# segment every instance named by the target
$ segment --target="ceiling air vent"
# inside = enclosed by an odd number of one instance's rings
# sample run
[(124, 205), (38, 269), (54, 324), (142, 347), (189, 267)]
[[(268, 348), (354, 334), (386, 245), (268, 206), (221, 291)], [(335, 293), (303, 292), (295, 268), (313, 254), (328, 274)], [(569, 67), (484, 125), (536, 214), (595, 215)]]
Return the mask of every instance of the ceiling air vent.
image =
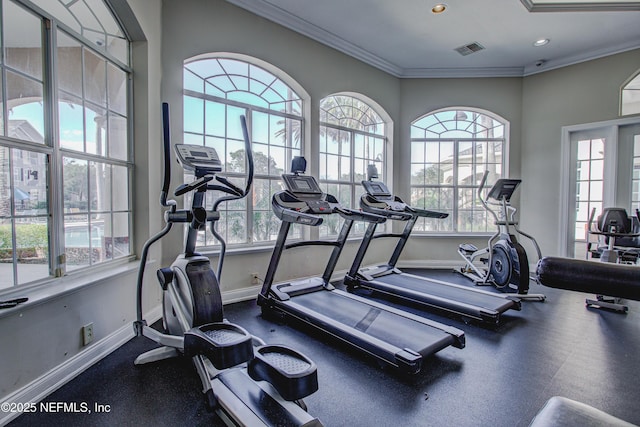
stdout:
[(477, 42), (473, 42), (468, 44), (454, 49), (456, 51), (462, 55), (465, 56), (485, 49), (484, 47)]

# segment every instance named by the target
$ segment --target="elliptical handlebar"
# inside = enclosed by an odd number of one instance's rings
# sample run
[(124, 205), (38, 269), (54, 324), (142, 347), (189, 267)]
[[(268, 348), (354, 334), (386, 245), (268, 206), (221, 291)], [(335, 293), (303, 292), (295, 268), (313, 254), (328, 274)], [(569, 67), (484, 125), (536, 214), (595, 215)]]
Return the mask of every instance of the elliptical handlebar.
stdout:
[(233, 184), (225, 178), (220, 176), (215, 176), (216, 180), (228, 188), (230, 191), (221, 190), (230, 194), (231, 195), (219, 198), (214, 204), (212, 209), (216, 211), (220, 203), (243, 198), (247, 196), (251, 188), (254, 175), (254, 165), (252, 148), (247, 126), (246, 117), (243, 115), (240, 116), (241, 125), (245, 147), (245, 152), (248, 168), (247, 177), (247, 181), (244, 189), (241, 189)]
[(160, 200), (161, 206), (166, 207), (172, 206), (174, 210), (178, 203), (172, 199), (167, 200), (167, 198), (169, 191), (171, 176), (170, 141), (169, 107), (169, 104), (165, 102), (162, 105), (163, 140), (164, 167), (163, 168), (164, 173), (163, 180), (163, 186), (161, 191)]
[(478, 195), (482, 201), (483, 199), (481, 193), (484, 188), (486, 184), (487, 179), (489, 174), (489, 170), (485, 170), (478, 189)]
[[(170, 151), (170, 135), (169, 112), (169, 104), (165, 102), (162, 106), (163, 144), (163, 184), (160, 196), (160, 204), (164, 207), (170, 207), (170, 210), (166, 213), (166, 217), (176, 213), (177, 207), (177, 202), (173, 199), (166, 199), (169, 193), (171, 170)], [(142, 248), (137, 277), (136, 308), (137, 320), (134, 324), (134, 330), (137, 336), (143, 335), (143, 327), (147, 325), (143, 317), (142, 306), (142, 292), (145, 266), (148, 258), (148, 252), (151, 246), (157, 241), (169, 233), (173, 225), (172, 221), (166, 221), (165, 227), (146, 241)]]
[(500, 221), (498, 216), (494, 210), (490, 208), (488, 202), (483, 198), (482, 193), (486, 185), (489, 173), (489, 170), (485, 170), (479, 186), (477, 192), (478, 198), (486, 211), (490, 212), (494, 218), (496, 223)]
[[(198, 215), (194, 215), (193, 209), (177, 210), (177, 200), (168, 198), (171, 181), (171, 143), (169, 111), (169, 103), (162, 103), (163, 142), (163, 183), (160, 196), (160, 206), (171, 208), (164, 216), (166, 222), (164, 228), (147, 240), (143, 246), (141, 253), (137, 279), (137, 312), (136, 333), (141, 335), (144, 322), (142, 308), (142, 291), (145, 267), (148, 257), (148, 252), (151, 246), (161, 238), (168, 234), (175, 222), (192, 222), (191, 227), (202, 221), (210, 221), (212, 234), (220, 242), (221, 248), (218, 263), (217, 277), (220, 277), (226, 245), (225, 241), (215, 230), (215, 219), (219, 218), (219, 215), (207, 214), (202, 215), (203, 209), (199, 208)], [(214, 179), (214, 174), (209, 174), (201, 177), (190, 183), (180, 185), (175, 192), (175, 196), (180, 196), (193, 191), (200, 191), (217, 190), (229, 195), (221, 197), (214, 202), (211, 213), (216, 212), (220, 203), (243, 198), (248, 194), (252, 186), (254, 171), (253, 156), (245, 116), (240, 116), (241, 126), (245, 142), (245, 152), (248, 165), (247, 180), (245, 188), (241, 189), (230, 182), (226, 178), (215, 176), (216, 180), (221, 184), (207, 184)]]

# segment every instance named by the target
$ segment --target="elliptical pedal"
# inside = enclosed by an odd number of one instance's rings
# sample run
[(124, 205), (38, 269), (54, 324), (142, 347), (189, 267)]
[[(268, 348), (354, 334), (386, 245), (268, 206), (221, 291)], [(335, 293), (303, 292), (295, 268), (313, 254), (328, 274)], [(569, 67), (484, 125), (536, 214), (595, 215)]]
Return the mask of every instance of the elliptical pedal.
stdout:
[(225, 369), (249, 361), (253, 356), (253, 348), (252, 337), (244, 328), (230, 323), (216, 322), (195, 327), (184, 333), (184, 352), (186, 356), (192, 357), (198, 355), (203, 355), (207, 357), (217, 369)]
[(474, 245), (469, 243), (464, 243), (459, 245), (459, 252), (463, 253), (465, 255), (469, 256), (471, 255), (479, 249)]
[(257, 381), (263, 380), (269, 382), (285, 400), (292, 401), (302, 399), (318, 390), (317, 368), (314, 362), (302, 354), (288, 347), (277, 345), (266, 345), (256, 348), (255, 357), (248, 363), (248, 372), (251, 378)]

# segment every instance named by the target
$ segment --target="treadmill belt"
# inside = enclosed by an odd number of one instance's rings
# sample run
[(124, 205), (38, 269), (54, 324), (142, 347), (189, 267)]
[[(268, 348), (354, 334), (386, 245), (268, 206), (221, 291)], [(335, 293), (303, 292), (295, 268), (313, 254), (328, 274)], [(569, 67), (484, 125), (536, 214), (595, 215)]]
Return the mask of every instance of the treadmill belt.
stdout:
[[(514, 301), (498, 296), (476, 291), (472, 289), (467, 289), (431, 281), (414, 276), (405, 274), (389, 274), (389, 275), (378, 277), (373, 282), (364, 282), (363, 284), (367, 287), (378, 289), (377, 283), (383, 285), (388, 284), (398, 289), (389, 289), (388, 291), (397, 295), (411, 297), (416, 300), (428, 301), (430, 296), (443, 299), (449, 300), (454, 306), (456, 302), (470, 305), (489, 310), (493, 310), (501, 313), (509, 309), (514, 305)], [(379, 290), (387, 290), (383, 288)], [(423, 295), (416, 295), (418, 293)]]
[(356, 324), (355, 328), (365, 333), (369, 327), (378, 316), (380, 314), (381, 310), (372, 307), (361, 321)]
[(305, 307), (304, 317), (311, 317), (310, 311), (314, 311), (355, 329), (362, 331), (371, 336), (384, 341), (401, 349), (409, 348), (425, 356), (432, 354), (441, 349), (452, 344), (454, 338), (447, 332), (424, 323), (383, 310), (334, 291), (328, 291), (324, 290), (292, 297), (290, 301)]

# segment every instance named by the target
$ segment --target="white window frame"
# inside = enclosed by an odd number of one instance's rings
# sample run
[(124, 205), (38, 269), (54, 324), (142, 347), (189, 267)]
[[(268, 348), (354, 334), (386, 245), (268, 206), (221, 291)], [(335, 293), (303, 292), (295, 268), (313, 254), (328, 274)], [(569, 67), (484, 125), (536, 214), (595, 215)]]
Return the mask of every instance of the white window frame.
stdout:
[[(621, 86), (620, 93), (620, 110), (619, 115), (623, 116), (636, 114), (640, 114), (640, 70), (638, 70), (630, 76)], [(638, 100), (633, 104), (624, 101), (630, 101), (625, 99), (625, 94), (627, 98), (633, 98)], [(629, 87), (633, 85), (633, 89)]]
[[(40, 7), (37, 1), (12, 0), (20, 7), (28, 11), (38, 18), (42, 24), (43, 78), (44, 87), (42, 96), (44, 129), (44, 143), (35, 143), (20, 139), (2, 136), (2, 146), (14, 150), (24, 150), (31, 154), (43, 154), (46, 158), (46, 172), (38, 178), (47, 183), (48, 251), (49, 276), (23, 282), (19, 281), (12, 286), (0, 290), (0, 294), (9, 295), (42, 286), (49, 286), (60, 281), (68, 272), (66, 263), (64, 225), (65, 219), (63, 196), (64, 187), (62, 170), (62, 157), (69, 157), (123, 167), (127, 170), (128, 180), (127, 196), (128, 206), (126, 212), (128, 216), (128, 253), (120, 257), (84, 264), (73, 270), (78, 272), (80, 277), (90, 271), (98, 272), (114, 268), (113, 264), (127, 262), (134, 257), (133, 249), (136, 245), (132, 238), (133, 213), (132, 192), (133, 185), (132, 128), (132, 92), (131, 41), (124, 37), (125, 32), (107, 0), (101, 0), (101, 5), (91, 4), (100, 9), (100, 13), (113, 13), (113, 23), (120, 31), (119, 35), (110, 34), (103, 27), (100, 33), (84, 27), (82, 22), (70, 14), (66, 21), (52, 15), (58, 3), (39, 1), (45, 5)], [(120, 159), (106, 155), (94, 154), (61, 148), (58, 131), (60, 119), (58, 113), (58, 79), (60, 71), (58, 67), (57, 36), (58, 32), (63, 32), (99, 58), (121, 70), (126, 74), (126, 98), (125, 103), (126, 117), (126, 159)], [(121, 38), (124, 42), (124, 50), (120, 50), (117, 57), (112, 54), (106, 41), (114, 37)], [(69, 16), (78, 20), (79, 28), (69, 26)], [(9, 219), (15, 220), (18, 216), (13, 212)], [(91, 210), (82, 213), (91, 216)], [(105, 112), (108, 107), (108, 103), (104, 103)], [(117, 211), (110, 209), (108, 215)], [(122, 58), (126, 58), (127, 63), (122, 62)], [(7, 121), (5, 105), (4, 115)]]
[[(361, 188), (361, 183), (355, 180), (355, 143), (354, 137), (356, 134), (366, 136), (370, 136), (381, 139), (383, 143), (383, 170), (378, 165), (379, 180), (383, 180), (393, 192), (393, 181), (392, 177), (393, 147), (392, 141), (393, 123), (390, 115), (375, 101), (363, 94), (354, 92), (338, 92), (326, 96), (320, 102), (320, 109), (322, 109), (322, 102), (329, 97), (342, 96), (353, 98), (361, 102), (376, 113), (379, 117), (384, 126), (384, 132), (381, 134), (375, 134), (357, 129), (341, 126), (334, 123), (319, 121), (319, 127), (328, 127), (349, 133), (350, 137), (350, 153), (349, 158), (350, 164), (351, 178), (349, 181), (343, 180), (330, 180), (319, 178), (319, 183), (323, 188), (331, 184), (350, 187), (350, 208), (359, 209), (359, 199), (358, 195), (362, 193)], [(352, 233), (354, 235), (363, 234), (365, 230), (364, 224), (357, 224)], [(320, 151), (320, 147), (318, 147), (318, 164), (321, 158)], [(380, 231), (386, 229), (386, 224), (378, 227)], [(323, 238), (329, 238), (336, 235), (324, 235)], [(339, 198), (338, 194), (333, 195)], [(364, 172), (366, 174), (366, 164)]]
[[(307, 124), (311, 101), (310, 96), (303, 87), (284, 71), (272, 64), (254, 57), (247, 55), (230, 52), (212, 52), (185, 59), (184, 64), (192, 63), (196, 61), (216, 58), (240, 61), (261, 68), (270, 73), (292, 89), (300, 99), (302, 113), (299, 117), (260, 106), (226, 99), (221, 97), (199, 93), (183, 88), (183, 97), (188, 96), (246, 109), (247, 113), (247, 124), (251, 136), (252, 118), (254, 112), (262, 112), (267, 114), (274, 113), (279, 116), (292, 118), (300, 121), (302, 127), (300, 137), (300, 150), (302, 155), (309, 159), (310, 149), (310, 130)], [(271, 246), (275, 239), (268, 240), (254, 241), (251, 231), (253, 224), (253, 207), (250, 203), (251, 199), (247, 197), (245, 210), (246, 214), (247, 240), (241, 243), (228, 244), (229, 247), (238, 250), (245, 250), (260, 249)], [(254, 177), (254, 184), (256, 179), (267, 179), (273, 182), (280, 181), (275, 176), (256, 173)], [(215, 243), (199, 246), (203, 250), (214, 250), (219, 245)], [(284, 164), (284, 171), (288, 172), (291, 164)], [(293, 234), (299, 234), (299, 230), (295, 230)], [(208, 229), (206, 234), (212, 237)], [(242, 174), (237, 176), (242, 179)], [(230, 173), (229, 177), (234, 178)], [(225, 209), (225, 205), (220, 208)]]
[[(411, 128), (414, 123), (427, 116), (449, 111), (467, 111), (487, 116), (501, 123), (504, 128), (502, 137), (503, 145), (502, 150), (501, 177), (509, 177), (510, 154), (510, 122), (503, 117), (491, 111), (479, 108), (464, 106), (449, 106), (431, 111), (420, 115), (410, 122), (409, 127), (409, 135), (411, 135)], [(415, 230), (413, 234), (417, 236), (422, 235), (444, 235), (463, 236), (467, 235), (474, 236), (482, 236), (492, 234), (490, 220), (487, 218), (487, 225), (488, 231), (458, 231), (457, 221), (458, 217), (458, 206), (455, 202), (452, 211), (453, 230), (439, 231), (423, 231)], [(462, 138), (444, 138), (432, 139), (434, 141), (472, 141), (478, 139)], [(409, 184), (409, 198), (412, 198), (412, 189), (420, 187), (410, 183), (412, 180), (410, 167), (408, 180)], [(414, 138), (410, 137), (410, 142), (417, 140), (432, 140), (429, 138)], [(459, 186), (456, 182), (453, 186), (454, 193), (458, 191)], [(411, 156), (411, 147), (408, 148)], [(477, 185), (475, 185), (473, 190), (477, 189)], [(453, 160), (457, 164), (457, 158)], [(478, 202), (478, 208), (482, 208)], [(454, 144), (454, 155), (456, 154)], [(454, 194), (454, 201), (456, 199)], [(427, 188), (426, 186), (421, 188)]]

